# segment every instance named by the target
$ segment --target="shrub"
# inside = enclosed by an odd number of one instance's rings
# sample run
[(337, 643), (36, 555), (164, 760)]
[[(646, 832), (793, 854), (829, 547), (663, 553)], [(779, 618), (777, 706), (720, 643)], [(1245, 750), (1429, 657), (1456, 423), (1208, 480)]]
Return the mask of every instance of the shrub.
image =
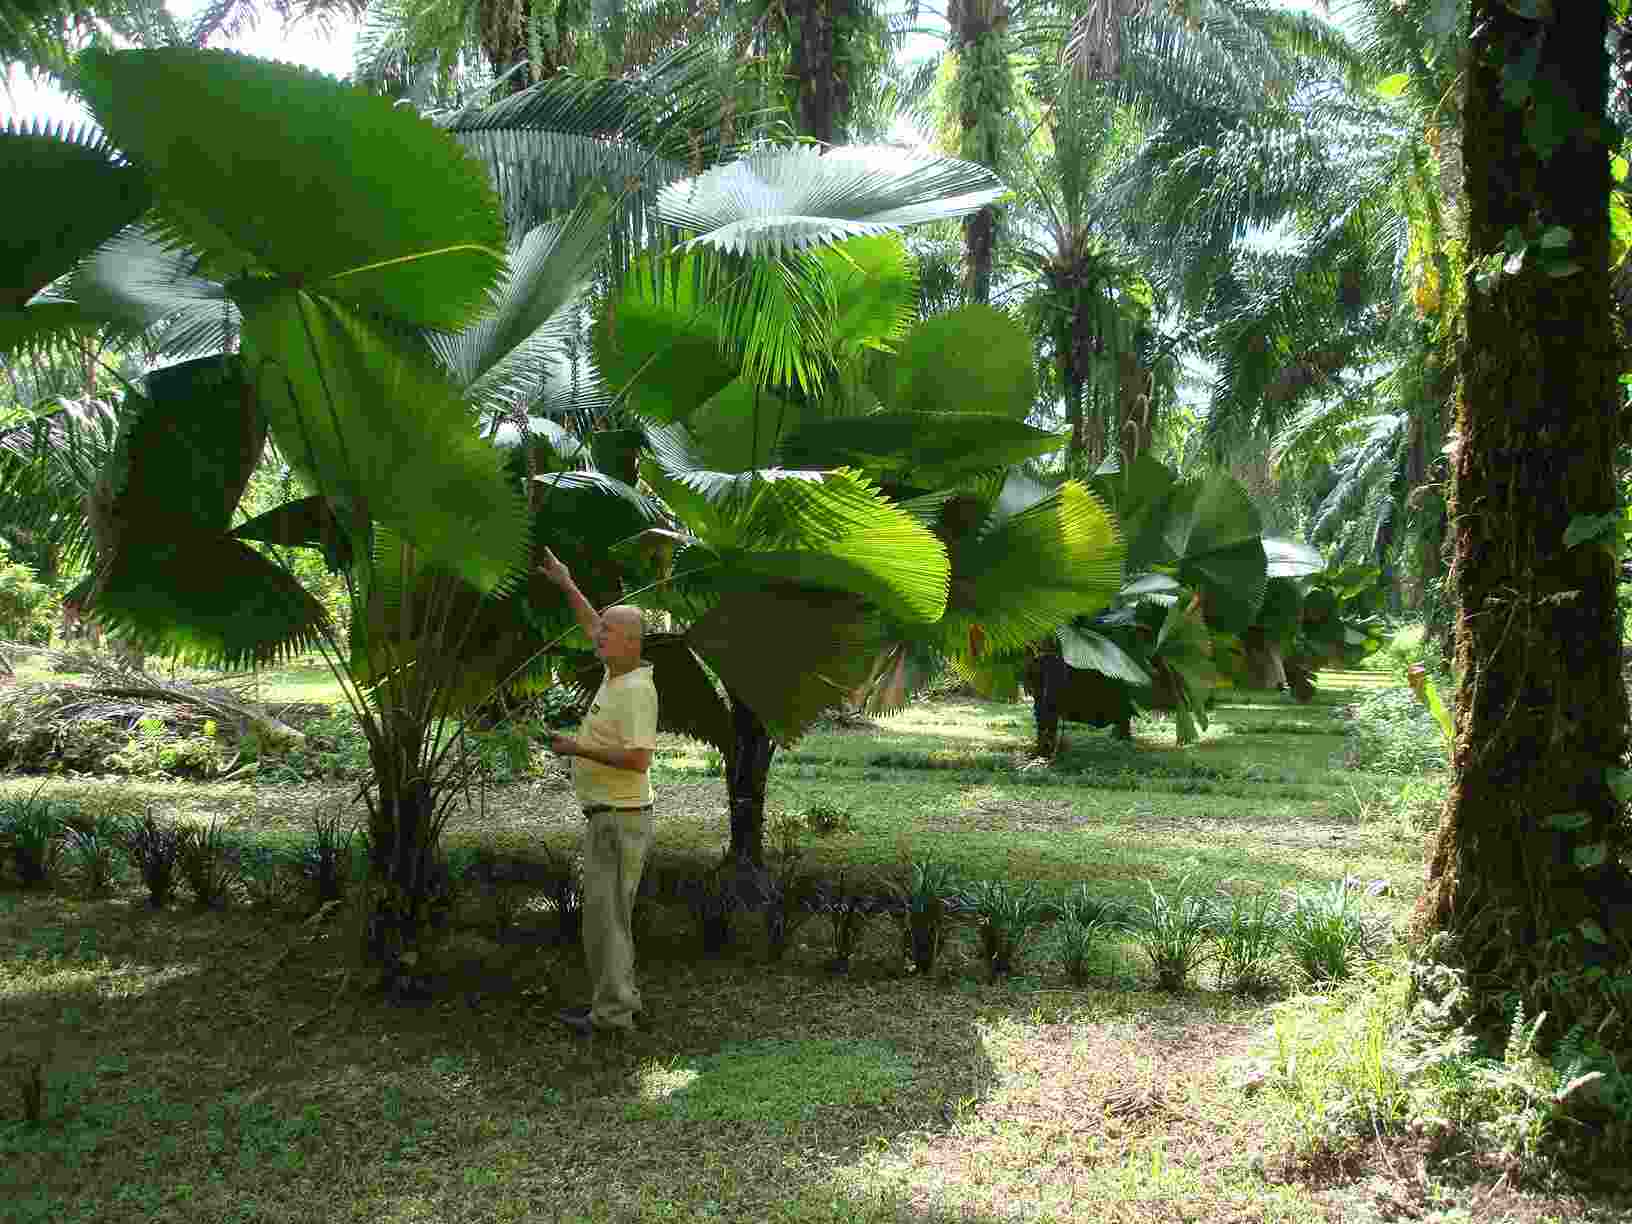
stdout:
[(692, 880), (684, 886), (686, 902), (699, 931), (705, 956), (719, 956), (732, 941), (734, 933), (734, 920), (740, 898), (723, 868), (715, 868)]
[(804, 818), (805, 826), (811, 834), (821, 837), (854, 832), (854, 814), (846, 808), (824, 801), (818, 801), (807, 809)]
[(1056, 943), (1061, 966), (1070, 981), (1079, 986), (1086, 983), (1109, 939), (1117, 929), (1115, 925), (1104, 920), (1080, 921), (1070, 916), (1062, 916), (1057, 927)]
[(1183, 990), (1191, 974), (1211, 957), (1213, 910), (1205, 896), (1188, 891), (1189, 877), (1184, 877), (1171, 897), (1159, 892), (1147, 882), (1149, 901), (1131, 913), (1129, 925), (1130, 933), (1150, 960), (1160, 989), (1172, 991)]
[(918, 972), (925, 975), (932, 971), (943, 940), (946, 920), (956, 905), (959, 895), (959, 883), (955, 866), (929, 859), (920, 859), (909, 863), (904, 881), (890, 883), (890, 887), (902, 909), (902, 926), (907, 955)]
[(1328, 1150), (1394, 1133), (1408, 1132), (1431, 1154), (1454, 1148), (1464, 1162), (1498, 1166), (1514, 1181), (1545, 1179), (1560, 1155), (1579, 1165), (1600, 1161), (1619, 1167), (1632, 1126), (1632, 1080), (1583, 1028), (1568, 1033), (1548, 1058), (1537, 1047), (1545, 1013), (1532, 1018), (1516, 1006), (1501, 1044), (1488, 1052), (1460, 1018), (1469, 1010), (1465, 972), (1439, 959), (1448, 943), (1439, 935), (1427, 946), (1425, 959), (1409, 965), (1375, 961), (1366, 972), (1321, 996), (1297, 996), (1275, 1008), (1275, 1052), (1271, 1082), (1286, 1099), (1307, 1147)]
[(1016, 887), (1000, 880), (977, 881), (962, 892), (957, 903), (960, 910), (976, 919), (981, 936), (982, 957), (990, 967), (993, 978), (1011, 973), (1027, 938), (1043, 919), (1047, 908), (1035, 885)]
[(553, 868), (549, 886), (547, 906), (555, 911), (558, 919), (557, 942), (564, 946), (574, 945), (581, 940), (583, 896), (583, 861), (581, 853), (558, 859), (546, 843), (543, 849)]
[(274, 846), (251, 843), (240, 848), (238, 877), (250, 904), (267, 909), (280, 909), (293, 904), (303, 873), (286, 851)]
[(1063, 921), (1074, 922), (1081, 925), (1101, 924), (1107, 932), (1125, 928), (1131, 919), (1132, 911), (1125, 903), (1109, 900), (1093, 895), (1085, 884), (1080, 883), (1065, 894), (1058, 906), (1059, 917)]
[(39, 789), (30, 796), (0, 798), (0, 845), (10, 849), (19, 879), (24, 887), (47, 885), (51, 882), (62, 849), (64, 829), (62, 806), (43, 796)]
[(71, 869), (86, 890), (94, 894), (105, 893), (123, 877), (126, 864), (121, 848), (118, 824), (105, 819), (98, 819), (86, 825), (70, 824), (65, 833), (64, 846)]
[(1350, 977), (1362, 962), (1370, 958), (1381, 941), (1381, 927), (1362, 913), (1359, 902), (1360, 892), (1351, 888), (1345, 878), (1323, 892), (1296, 898), (1286, 919), (1286, 947), (1308, 982), (1343, 981)]
[(1347, 765), (1383, 773), (1410, 774), (1441, 770), (1447, 766), (1443, 732), (1428, 709), (1419, 703), (1410, 690), (1389, 688), (1370, 693), (1348, 708), (1350, 742), (1344, 756)]
[(873, 912), (872, 902), (856, 889), (842, 868), (831, 883), (818, 886), (814, 902), (816, 910), (828, 918), (830, 928), (833, 957), (829, 964), (830, 970), (839, 973), (847, 972), (861, 936), (865, 921)]
[(1128, 911), (1124, 905), (1094, 896), (1085, 884), (1079, 883), (1063, 896), (1057, 906), (1055, 945), (1062, 969), (1073, 983), (1080, 985), (1086, 982), (1109, 941), (1128, 926)]
[(806, 904), (809, 899), (809, 881), (799, 875), (798, 866), (805, 853), (803, 838), (808, 826), (808, 816), (804, 821), (785, 812), (776, 812), (768, 823), (775, 852), (770, 893), (765, 909), (768, 950), (771, 960), (780, 960), (793, 933), (811, 913)]
[(121, 838), (125, 851), (138, 870), (148, 891), (149, 903), (155, 908), (160, 908), (168, 902), (174, 891), (177, 865), (183, 834), (173, 822), (160, 821), (150, 809), (126, 824), (122, 831)]
[(122, 747), (106, 756), (106, 764), (109, 769), (135, 776), (169, 776), (208, 779), (220, 773), (227, 760), (225, 748), (216, 737), (216, 724), (207, 719), (200, 734), (179, 734), (169, 728), (163, 719), (154, 714), (138, 719), (135, 734), (130, 736)]
[(206, 827), (192, 826), (181, 831), (177, 857), (179, 870), (201, 909), (226, 905), (238, 876), (238, 848), (229, 842), (218, 820), (214, 820)]
[(342, 835), (343, 809), (338, 808), (326, 816), (321, 810), (313, 813), (313, 838), (298, 849), (296, 861), (302, 873), (313, 886), (318, 906), (340, 900), (352, 870), (352, 845), (356, 829), (348, 827)]
[(34, 568), (13, 560), (4, 545), (0, 543), (0, 639), (42, 646), (49, 643), (51, 630), (50, 610), (52, 598), (50, 589), (38, 581)]
[(1219, 986), (1242, 993), (1257, 993), (1273, 985), (1272, 965), (1285, 940), (1287, 915), (1282, 896), (1270, 890), (1262, 889), (1250, 893), (1224, 895), (1214, 902), (1212, 918), (1213, 937), (1217, 948)]

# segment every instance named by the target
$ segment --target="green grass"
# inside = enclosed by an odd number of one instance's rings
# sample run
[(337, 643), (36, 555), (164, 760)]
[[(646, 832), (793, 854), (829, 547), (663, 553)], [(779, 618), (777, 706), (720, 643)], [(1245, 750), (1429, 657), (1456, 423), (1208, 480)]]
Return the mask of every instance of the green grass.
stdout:
[[(1274, 1041), (1271, 1006), (1208, 991), (1161, 996), (1125, 941), (1108, 943), (1087, 986), (1070, 983), (1039, 938), (1016, 977), (989, 983), (971, 928), (961, 925), (930, 980), (906, 972), (895, 926), (871, 919), (850, 976), (829, 976), (820, 919), (798, 929), (783, 963), (766, 964), (761, 923), (745, 919), (727, 956), (704, 962), (682, 908), (662, 907), (641, 946), (642, 987), (654, 1025), (626, 1039), (573, 1040), (550, 1016), (588, 991), (577, 950), (524, 938), (495, 943), (473, 896), (442, 951), (440, 991), (429, 1005), (394, 1009), (359, 987), (344, 918), (311, 924), (254, 910), (147, 909), (130, 883), (105, 897), (0, 890), (0, 1221), (639, 1221), (718, 1219), (753, 1221), (1305, 1221), (1377, 1218), (1345, 1188), (1367, 1176), (1419, 1216), (1466, 1206), (1489, 1220), (1617, 1219), (1618, 1205), (1416, 1177), (1411, 1154), (1367, 1145), (1348, 1167), (1290, 1160), (1299, 1121), (1283, 1106), (1239, 1089), (1233, 1068)], [(907, 854), (935, 854), (968, 875), (1090, 885), (1092, 895), (1136, 899), (1187, 874), (1208, 884), (1325, 887), (1345, 875), (1391, 882), (1373, 913), (1398, 918), (1419, 887), (1421, 832), (1343, 788), (1358, 779), (1371, 797), (1399, 791), (1403, 779), (1346, 768), (1339, 706), (1371, 678), (1326, 676), (1312, 706), (1259, 697), (1221, 704), (1203, 743), (1177, 750), (1170, 725), (1142, 719), (1133, 747), (1077, 726), (1056, 766), (1030, 767), (1028, 709), (958, 701), (914, 708), (874, 730), (817, 732), (775, 761), (769, 799), (795, 812), (823, 800), (853, 811), (855, 831), (812, 840), (811, 864), (893, 867)], [(123, 791), (198, 821), (219, 816), (238, 832), (292, 843), (307, 836), (311, 811), (349, 799), (350, 788), (118, 782)], [(534, 858), (572, 847), (581, 828), (565, 775), (552, 770), (455, 814), (448, 842)], [(701, 747), (665, 736), (658, 763), (659, 860), (703, 865), (716, 857), (726, 835), (723, 787)], [(43, 1124), (23, 1123), (11, 1075), (36, 1061), (46, 1069)], [(107, 784), (53, 779), (51, 795)], [(39, 779), (2, 779), (0, 791), (32, 790)], [(549, 927), (529, 903), (521, 932)]]

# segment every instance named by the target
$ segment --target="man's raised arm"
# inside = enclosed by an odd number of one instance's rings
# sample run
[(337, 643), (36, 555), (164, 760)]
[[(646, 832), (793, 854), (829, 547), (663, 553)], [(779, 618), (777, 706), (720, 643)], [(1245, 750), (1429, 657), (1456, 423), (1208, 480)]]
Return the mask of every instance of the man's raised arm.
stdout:
[(538, 571), (562, 589), (581, 627), (593, 643), (600, 625), (600, 617), (575, 584), (567, 566), (556, 557), (551, 550), (543, 549), (543, 561)]

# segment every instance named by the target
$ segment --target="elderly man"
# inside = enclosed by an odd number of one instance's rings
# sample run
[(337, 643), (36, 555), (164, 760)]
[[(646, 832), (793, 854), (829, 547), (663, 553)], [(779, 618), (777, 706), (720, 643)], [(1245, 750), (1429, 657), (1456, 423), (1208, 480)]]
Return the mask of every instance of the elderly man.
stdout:
[(546, 548), (541, 573), (561, 588), (606, 670), (588, 713), (575, 737), (554, 735), (550, 746), (555, 753), (573, 758), (574, 785), (586, 820), (584, 851), (583, 940), (594, 995), (591, 1005), (557, 1012), (558, 1018), (583, 1036), (597, 1029), (629, 1030), (642, 1006), (635, 980), (631, 915), (647, 852), (653, 840), (653, 797), (648, 774), (655, 743), (658, 702), (650, 665), (641, 659), (643, 621), (639, 609), (619, 604), (598, 615), (574, 583), (568, 567)]

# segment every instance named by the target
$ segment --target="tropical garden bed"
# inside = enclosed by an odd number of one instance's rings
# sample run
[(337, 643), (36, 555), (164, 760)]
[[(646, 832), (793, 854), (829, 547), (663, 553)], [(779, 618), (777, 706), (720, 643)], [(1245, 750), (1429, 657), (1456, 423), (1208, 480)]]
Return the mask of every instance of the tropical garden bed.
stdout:
[[(1036, 934), (1009, 975), (993, 979), (974, 922), (958, 922), (930, 975), (914, 973), (889, 916), (867, 918), (847, 977), (831, 974), (830, 921), (818, 914), (796, 929), (780, 962), (767, 963), (763, 923), (741, 916), (735, 942), (707, 957), (684, 904), (652, 905), (643, 916), (642, 963), (651, 1027), (625, 1040), (572, 1041), (551, 1014), (584, 991), (577, 947), (560, 944), (548, 889), (524, 887), (506, 904), (474, 881), (451, 912), (434, 1001), (393, 1008), (357, 986), (352, 916), (299, 891), (272, 908), (237, 894), (225, 909), (195, 909), (185, 884), (157, 911), (134, 878), (91, 896), (62, 861), (56, 891), (0, 891), (0, 972), (9, 1020), (8, 1074), (41, 1070), (40, 1124), (19, 1120), (15, 1089), (0, 1135), (16, 1185), (4, 1219), (284, 1220), (765, 1219), (1377, 1220), (1472, 1208), (1488, 1219), (1615, 1219), (1609, 1201), (1454, 1182), (1425, 1137), (1394, 1128), (1365, 1139), (1338, 1104), (1365, 1065), (1333, 1055), (1330, 1032), (1396, 986), (1301, 990), (1294, 960), (1276, 960), (1267, 999), (1219, 991), (1214, 967), (1197, 968), (1183, 994), (1160, 992), (1138, 940), (1109, 932), (1070, 976), (1059, 921)], [(897, 878), (904, 857), (933, 855), (963, 878), (1035, 884), (1055, 898), (1077, 883), (1109, 903), (1295, 890), (1313, 898), (1348, 879), (1366, 916), (1385, 927), (1405, 913), (1418, 885), (1422, 818), (1435, 777), (1357, 768), (1343, 707), (1377, 682), (1359, 674), (1338, 678), (1308, 707), (1273, 695), (1220, 703), (1204, 740), (1179, 754), (1167, 721), (1141, 720), (1132, 746), (1074, 726), (1053, 767), (1028, 766), (1025, 707), (958, 700), (921, 704), (868, 730), (822, 729), (803, 739), (773, 774), (772, 808), (842, 828), (806, 836), (802, 869)], [(311, 836), (310, 814), (338, 812), (356, 788), (9, 777), (0, 796), (91, 800), (112, 790), (196, 825), (218, 818), (239, 839), (296, 849)], [(547, 773), (494, 791), (449, 823), (449, 854), (502, 853), (517, 865), (560, 863), (577, 832), (564, 778)], [(666, 739), (655, 779), (665, 805), (656, 870), (706, 872), (728, 835), (716, 764), (687, 741)]]

